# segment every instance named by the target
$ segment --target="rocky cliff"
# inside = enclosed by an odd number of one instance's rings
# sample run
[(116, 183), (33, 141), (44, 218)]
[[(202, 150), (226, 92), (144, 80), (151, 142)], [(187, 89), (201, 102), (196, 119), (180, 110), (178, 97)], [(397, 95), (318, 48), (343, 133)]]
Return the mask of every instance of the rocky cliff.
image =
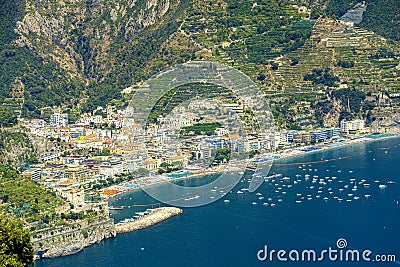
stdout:
[(116, 233), (113, 220), (108, 218), (100, 218), (96, 219), (82, 221), (72, 225), (53, 228), (48, 228), (32, 233), (34, 248), (36, 253), (43, 253), (42, 258), (52, 258), (74, 254), (86, 247), (100, 242), (105, 239), (115, 237)]

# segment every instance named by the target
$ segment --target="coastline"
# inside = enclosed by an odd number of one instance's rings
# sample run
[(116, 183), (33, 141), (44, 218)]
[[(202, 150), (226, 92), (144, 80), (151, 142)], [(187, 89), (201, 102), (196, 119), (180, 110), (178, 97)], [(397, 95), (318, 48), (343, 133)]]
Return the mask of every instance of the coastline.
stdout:
[[(387, 133), (380, 137), (372, 138), (371, 135), (366, 135), (358, 137), (359, 138), (349, 140), (326, 144), (311, 146), (305, 146), (287, 149), (274, 153), (275, 156), (279, 156), (272, 161), (278, 164), (282, 164), (279, 162), (285, 160), (302, 156), (314, 153), (321, 152), (329, 150), (341, 148), (353, 145), (366, 143), (383, 140), (391, 138), (400, 138), (400, 132), (395, 133)], [(160, 181), (139, 186), (132, 188), (121, 189), (118, 193), (105, 197), (105, 201), (109, 202), (122, 195), (139, 190), (143, 187), (166, 183), (167, 182), (173, 182), (188, 179), (196, 178), (200, 179), (205, 176), (210, 175), (221, 173), (221, 171), (210, 171), (205, 173), (188, 175), (183, 177), (175, 178), (170, 178), (164, 177), (164, 179)], [(113, 189), (116, 187), (122, 186), (122, 183), (117, 185), (113, 185), (105, 189)], [(308, 148), (318, 148), (310, 151), (302, 151)], [(158, 177), (162, 176), (148, 176), (144, 178)]]
[[(114, 237), (119, 234), (126, 233), (150, 227), (183, 213), (182, 209), (174, 207), (159, 207), (161, 208), (149, 209), (136, 219), (126, 219), (125, 221), (118, 223), (113, 223), (112, 232), (115, 234), (107, 236), (97, 236), (100, 233), (97, 233), (95, 240), (90, 234), (89, 239), (94, 239), (89, 242), (82, 244), (71, 243), (67, 244), (58, 243), (58, 245), (54, 244), (54, 246), (45, 257), (51, 258), (70, 255), (77, 253), (84, 249), (84, 248), (100, 242), (105, 239), (110, 237)], [(361, 144), (393, 138), (400, 138), (399, 132), (395, 134), (380, 136), (376, 138), (369, 138), (365, 136), (356, 139), (344, 141), (339, 144), (333, 145), (325, 144), (318, 149), (305, 152), (300, 150), (305, 149), (307, 147), (302, 147), (281, 151), (281, 153), (276, 153), (282, 157), (273, 160), (278, 163), (281, 161), (288, 159), (306, 155), (312, 153), (335, 149), (353, 145)], [(210, 173), (198, 175), (192, 175), (168, 180), (171, 181), (176, 181), (198, 177), (200, 179), (208, 175), (216, 174), (218, 172), (210, 172)], [(116, 197), (129, 192), (140, 189), (140, 187), (137, 187), (110, 197), (106, 201), (111, 201)], [(163, 183), (167, 181), (161, 181), (158, 183)], [(301, 162), (297, 164), (303, 164)]]
[[(34, 241), (35, 247), (35, 259), (54, 258), (66, 256), (75, 254), (81, 251), (85, 248), (101, 242), (106, 239), (110, 238), (114, 238), (119, 234), (131, 232), (147, 228), (167, 220), (172, 217), (176, 216), (183, 213), (182, 209), (174, 207), (162, 207), (154, 209), (150, 209), (137, 219), (131, 219), (115, 224), (113, 220), (109, 218), (106, 223), (100, 223), (83, 227), (79, 227), (74, 230), (68, 232), (67, 234), (75, 237), (65, 240), (62, 235), (52, 235), (47, 238)], [(41, 249), (38, 249), (39, 244), (44, 243), (48, 243), (45, 250)]]

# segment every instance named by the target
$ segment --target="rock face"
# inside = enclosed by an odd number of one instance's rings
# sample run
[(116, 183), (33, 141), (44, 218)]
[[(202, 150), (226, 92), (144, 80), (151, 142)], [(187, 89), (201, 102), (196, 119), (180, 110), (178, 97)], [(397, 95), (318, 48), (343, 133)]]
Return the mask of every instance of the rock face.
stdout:
[(99, 218), (88, 221), (81, 221), (71, 225), (45, 229), (32, 233), (35, 253), (42, 254), (41, 258), (53, 258), (75, 254), (87, 247), (100, 242), (105, 239), (115, 237), (117, 234), (129, 232), (149, 227), (166, 220), (183, 212), (183, 210), (175, 207), (163, 207), (161, 208), (153, 209), (146, 215), (134, 221), (125, 223), (121, 223), (114, 225), (113, 219), (107, 218)]
[(83, 221), (71, 226), (48, 229), (38, 232), (32, 233), (35, 252), (44, 252), (41, 258), (52, 258), (74, 254), (86, 247), (100, 242), (105, 239), (115, 237), (116, 233), (113, 220), (108, 218), (99, 219), (90, 221)]
[(119, 233), (124, 233), (138, 230), (146, 228), (154, 225), (158, 223), (166, 220), (170, 218), (179, 214), (183, 213), (183, 210), (175, 207), (164, 207), (162, 208), (158, 208), (153, 210), (147, 215), (131, 222), (128, 222), (116, 225), (116, 233), (121, 234)]
[(18, 22), (15, 31), (19, 36), (15, 42), (20, 46), (25, 46), (36, 52), (43, 57), (49, 56), (72, 75), (81, 77), (93, 75), (94, 67), (97, 71), (102, 70), (106, 72), (112, 60), (111, 50), (121, 50), (125, 44), (131, 44), (137, 37), (144, 30), (169, 16), (179, 4), (179, 0), (130, 0), (126, 1), (114, 0), (105, 0), (87, 1), (83, 0), (63, 1), (44, 1), (26, 0), (26, 13), (23, 19)]

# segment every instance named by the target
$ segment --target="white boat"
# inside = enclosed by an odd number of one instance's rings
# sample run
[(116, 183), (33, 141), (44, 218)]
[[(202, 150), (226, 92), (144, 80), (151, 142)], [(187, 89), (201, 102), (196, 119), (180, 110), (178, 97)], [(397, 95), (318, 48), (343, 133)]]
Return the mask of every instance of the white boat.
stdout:
[(327, 197), (322, 198), (326, 201), (330, 199)]
[(230, 200), (226, 199), (225, 201), (224, 199), (224, 203), (230, 203)]
[(385, 185), (381, 184), (380, 186), (379, 184), (379, 189), (385, 189), (388, 187)]
[(365, 198), (368, 198), (372, 195), (367, 194), (366, 193)]
[(238, 192), (237, 190), (237, 194), (243, 194), (243, 192), (239, 190)]
[(268, 206), (270, 204), (265, 202), (264, 201), (263, 206)]
[(273, 203), (270, 203), (272, 204), (269, 206), (273, 207), (277, 204)]
[(366, 183), (362, 185), (364, 185), (364, 187), (369, 187), (371, 185), (367, 183)]
[(257, 205), (259, 203), (255, 202), (252, 202), (252, 205)]
[(303, 201), (299, 200), (296, 200), (296, 203), (301, 203)]
[(262, 196), (262, 194), (260, 193), (256, 193), (256, 196)]

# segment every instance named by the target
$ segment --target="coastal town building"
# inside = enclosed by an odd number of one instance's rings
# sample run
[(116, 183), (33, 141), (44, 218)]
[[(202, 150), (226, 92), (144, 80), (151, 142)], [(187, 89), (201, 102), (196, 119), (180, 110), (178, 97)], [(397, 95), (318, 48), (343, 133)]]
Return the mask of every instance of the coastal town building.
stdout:
[(360, 119), (355, 119), (357, 120), (345, 121), (341, 121), (340, 125), (341, 131), (342, 133), (347, 134), (353, 134), (358, 132), (364, 130), (365, 126), (365, 124), (364, 120)]
[(68, 114), (56, 113), (55, 113), (51, 115), (50, 120), (50, 126), (53, 127), (64, 127), (64, 128), (68, 127)]

